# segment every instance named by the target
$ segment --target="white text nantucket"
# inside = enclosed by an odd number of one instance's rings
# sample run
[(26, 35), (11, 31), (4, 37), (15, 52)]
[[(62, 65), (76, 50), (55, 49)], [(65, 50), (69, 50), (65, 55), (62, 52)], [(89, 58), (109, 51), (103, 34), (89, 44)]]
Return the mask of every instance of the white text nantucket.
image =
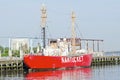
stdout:
[(82, 62), (83, 60), (83, 56), (78, 56), (80, 57), (62, 57), (61, 59), (62, 63), (73, 62)]

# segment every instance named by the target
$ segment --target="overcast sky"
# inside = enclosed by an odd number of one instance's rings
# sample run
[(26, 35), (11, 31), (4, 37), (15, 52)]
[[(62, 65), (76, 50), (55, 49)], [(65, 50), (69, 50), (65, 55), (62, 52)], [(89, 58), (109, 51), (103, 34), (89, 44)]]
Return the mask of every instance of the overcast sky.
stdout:
[(76, 15), (76, 26), (79, 27), (80, 35), (80, 37), (84, 38), (93, 39), (102, 39), (104, 40), (104, 44), (103, 45), (104, 51), (120, 51), (120, 0), (0, 0), (0, 37), (39, 37), (41, 33), (40, 27), (41, 21), (40, 16), (41, 18), (41, 14), (40, 9), (43, 3), (44, 5), (45, 3), (47, 10), (47, 18), (48, 34), (52, 37), (66, 37), (70, 35), (71, 19), (71, 11), (74, 11)]

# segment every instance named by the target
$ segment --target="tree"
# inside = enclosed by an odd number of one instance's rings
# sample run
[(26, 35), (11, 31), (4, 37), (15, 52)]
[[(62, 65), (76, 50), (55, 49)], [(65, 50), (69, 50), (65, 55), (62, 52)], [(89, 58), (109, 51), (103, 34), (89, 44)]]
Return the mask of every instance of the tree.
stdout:
[(4, 49), (0, 44), (0, 49), (1, 53), (3, 53)]

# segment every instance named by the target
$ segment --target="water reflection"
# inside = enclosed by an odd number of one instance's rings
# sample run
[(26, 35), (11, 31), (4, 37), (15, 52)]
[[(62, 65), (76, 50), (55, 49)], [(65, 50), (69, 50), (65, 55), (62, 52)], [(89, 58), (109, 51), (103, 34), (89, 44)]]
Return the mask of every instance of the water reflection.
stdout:
[(0, 80), (24, 80), (24, 78), (23, 71), (21, 70), (0, 70)]
[(32, 72), (27, 74), (26, 76), (26, 80), (92, 80), (90, 79), (91, 77), (91, 68), (77, 68), (79, 69), (75, 69), (63, 70), (51, 71), (37, 72)]
[(51, 70), (47, 71), (32, 72), (30, 73), (26, 74), (25, 75), (23, 71), (11, 70), (12, 71), (8, 70), (0, 70), (0, 80), (120, 80), (120, 76), (119, 78), (120, 72), (120, 65), (116, 64), (118, 65), (105, 65), (93, 66), (89, 68), (79, 68), (64, 70), (59, 70), (49, 71)]
[(92, 69), (92, 76), (91, 80), (98, 80), (96, 79), (103, 80), (120, 80), (120, 76), (119, 78), (120, 72), (120, 65), (105, 65), (103, 66), (93, 66)]

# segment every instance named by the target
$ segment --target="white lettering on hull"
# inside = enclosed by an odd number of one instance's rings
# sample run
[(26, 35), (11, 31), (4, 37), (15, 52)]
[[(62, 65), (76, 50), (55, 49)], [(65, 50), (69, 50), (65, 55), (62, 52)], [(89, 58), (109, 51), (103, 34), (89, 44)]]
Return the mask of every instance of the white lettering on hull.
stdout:
[(78, 56), (80, 57), (62, 57), (61, 59), (62, 63), (73, 62), (82, 62), (83, 60), (83, 56)]

